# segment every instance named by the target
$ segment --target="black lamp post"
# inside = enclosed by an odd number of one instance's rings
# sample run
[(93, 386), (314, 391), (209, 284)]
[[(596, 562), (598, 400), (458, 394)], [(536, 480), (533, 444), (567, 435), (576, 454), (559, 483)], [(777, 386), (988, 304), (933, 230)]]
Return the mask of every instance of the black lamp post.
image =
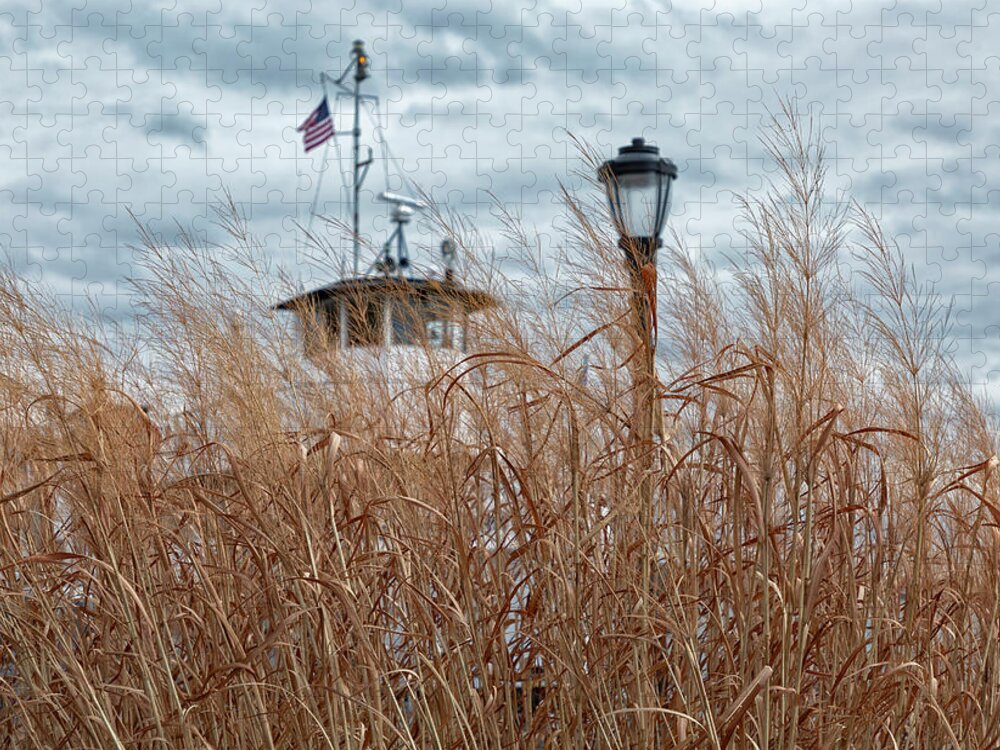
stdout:
[[(655, 365), (656, 256), (661, 243), (660, 236), (669, 211), (672, 182), (679, 173), (673, 161), (661, 157), (657, 147), (647, 144), (643, 138), (634, 138), (630, 146), (620, 147), (618, 156), (604, 163), (597, 174), (606, 187), (612, 217), (620, 236), (619, 245), (625, 254), (631, 282), (636, 333), (642, 351), (636, 362), (635, 388), (636, 408), (632, 431), (639, 482), (639, 526), (643, 591), (651, 591), (653, 551), (650, 547), (655, 483), (653, 479), (653, 434), (662, 436), (662, 414), (658, 406)], [(656, 698), (649, 684), (645, 683), (639, 698), (642, 705), (652, 705)], [(640, 673), (649, 675), (649, 654), (642, 650), (640, 657)], [(648, 738), (652, 736), (652, 727), (643, 721), (640, 734)], [(642, 613), (646, 614), (646, 597), (641, 597)]]

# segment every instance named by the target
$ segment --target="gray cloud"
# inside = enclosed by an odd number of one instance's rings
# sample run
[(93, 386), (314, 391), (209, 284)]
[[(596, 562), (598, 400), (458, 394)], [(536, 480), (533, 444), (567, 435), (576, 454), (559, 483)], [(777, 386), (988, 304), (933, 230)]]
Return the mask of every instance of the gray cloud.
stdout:
[[(718, 262), (734, 243), (732, 191), (759, 190), (767, 173), (756, 134), (780, 96), (797, 95), (828, 139), (832, 179), (897, 230), (921, 273), (961, 297), (965, 360), (971, 380), (996, 379), (995, 330), (985, 359), (971, 356), (992, 326), (990, 297), (998, 248), (991, 221), (1000, 191), (999, 128), (995, 123), (1000, 61), (992, 52), (1000, 14), (932, 4), (828, 2), (803, 10), (790, 0), (746, 12), (744, 3), (713, 0), (673, 7), (648, 0), (535, 4), (464, 0), (425, 4), (378, 0), (348, 8), (306, 0), (267, 0), (165, 10), (139, 4), (89, 0), (84, 9), (63, 13), (52, 3), (0, 14), (0, 154), (5, 176), (0, 188), (0, 244), (26, 279), (43, 280), (71, 300), (96, 293), (99, 307), (127, 320), (130, 310), (126, 279), (135, 267), (127, 246), (136, 239), (126, 206), (169, 239), (175, 221), (212, 237), (211, 205), (230, 189), (279, 263), (306, 280), (327, 281), (319, 270), (301, 265), (304, 250), (295, 222), (306, 223), (321, 155), (304, 157), (295, 128), (320, 99), (319, 71), (336, 74), (347, 62), (352, 39), (366, 39), (373, 62), (368, 92), (380, 94), (394, 159), (386, 162), (378, 142), (365, 193), (369, 232), (386, 232), (385, 208), (373, 201), (388, 171), (395, 189), (401, 173), (473, 220), (503, 253), (489, 194), (511, 205), (554, 246), (561, 242), (558, 181), (581, 188), (570, 131), (609, 153), (639, 133), (657, 142), (681, 167), (672, 219), (693, 245)], [(346, 209), (335, 149), (320, 206), (333, 215)], [(438, 238), (419, 227), (412, 244), (432, 249)]]

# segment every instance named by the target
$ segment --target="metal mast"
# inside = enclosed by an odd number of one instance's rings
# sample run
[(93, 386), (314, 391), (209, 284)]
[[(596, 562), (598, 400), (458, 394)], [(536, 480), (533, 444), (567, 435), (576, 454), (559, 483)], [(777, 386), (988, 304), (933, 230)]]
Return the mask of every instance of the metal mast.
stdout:
[(367, 71), (368, 63), (363, 41), (355, 40), (352, 52), (355, 70), (354, 81), (354, 105), (353, 150), (354, 173), (353, 186), (353, 273), (355, 277), (359, 272), (359, 260), (360, 248), (359, 243), (360, 221), (359, 203), (361, 182), (364, 176), (361, 172), (361, 168), (371, 163), (371, 157), (362, 165), (359, 160), (360, 154), (360, 83), (369, 76)]
[[(353, 275), (357, 276), (359, 272), (360, 242), (360, 190), (372, 160), (372, 153), (370, 147), (368, 157), (363, 162), (360, 158), (360, 103), (363, 98), (378, 102), (378, 97), (360, 94), (360, 83), (369, 77), (368, 68), (369, 62), (362, 39), (353, 42), (351, 61), (338, 79), (333, 82), (340, 90), (337, 98), (349, 96), (353, 98), (354, 108), (354, 118), (352, 134), (353, 140), (353, 196), (352, 200), (353, 220)], [(352, 70), (354, 71), (354, 83), (353, 90), (344, 85), (344, 81)]]

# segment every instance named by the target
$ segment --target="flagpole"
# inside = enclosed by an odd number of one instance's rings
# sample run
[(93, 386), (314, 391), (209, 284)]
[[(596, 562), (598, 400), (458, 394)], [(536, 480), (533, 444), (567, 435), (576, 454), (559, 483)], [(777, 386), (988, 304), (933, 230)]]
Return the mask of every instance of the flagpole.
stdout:
[(311, 232), (312, 223), (315, 216), (323, 180), (328, 166), (328, 158), (330, 141), (328, 139), (324, 145), (324, 150), (322, 164), (317, 181), (316, 188), (310, 211), (310, 215), (307, 230)]
[[(328, 160), (330, 140), (328, 139), (325, 144), (323, 158), (310, 211), (309, 222), (308, 220), (307, 231), (311, 232), (311, 228), (315, 217), (322, 185), (325, 174), (328, 167)], [(325, 72), (320, 72), (320, 80), (324, 96), (324, 100), (328, 101), (327, 83), (327, 76)]]

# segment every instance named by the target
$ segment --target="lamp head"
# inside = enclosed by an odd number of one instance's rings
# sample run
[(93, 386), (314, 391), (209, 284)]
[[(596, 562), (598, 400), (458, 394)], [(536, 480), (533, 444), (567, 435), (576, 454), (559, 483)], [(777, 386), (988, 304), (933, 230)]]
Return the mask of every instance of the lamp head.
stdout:
[(612, 217), (623, 240), (642, 240), (648, 243), (657, 243), (669, 212), (672, 182), (678, 175), (677, 167), (671, 160), (661, 157), (658, 147), (647, 143), (643, 138), (633, 138), (631, 145), (620, 148), (618, 155), (601, 166), (598, 175), (605, 186)]

